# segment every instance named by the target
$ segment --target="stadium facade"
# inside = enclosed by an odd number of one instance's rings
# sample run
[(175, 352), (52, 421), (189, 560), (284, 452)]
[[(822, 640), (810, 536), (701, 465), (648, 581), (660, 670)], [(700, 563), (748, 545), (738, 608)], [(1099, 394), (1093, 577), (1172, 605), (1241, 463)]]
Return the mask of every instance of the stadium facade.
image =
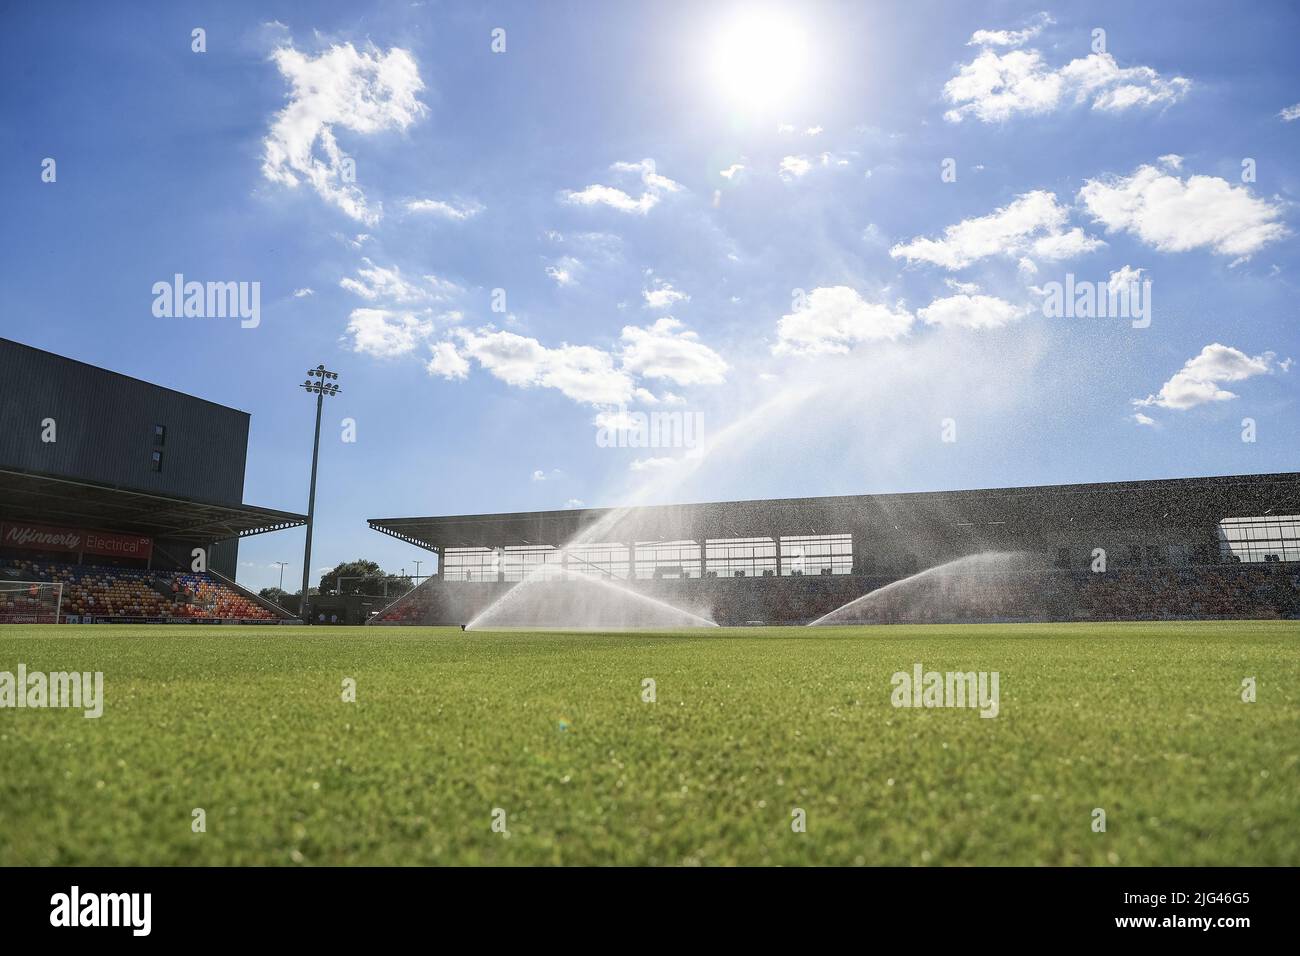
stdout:
[(961, 560), (990, 553), (1024, 556), (1015, 580), (972, 591), (973, 600), (887, 607), (889, 618), (1004, 620), (1174, 617), (1290, 617), (1300, 615), (1300, 473), (1285, 473), (924, 493), (848, 496), (502, 514), (370, 519), (371, 528), (438, 554), (438, 574), (379, 616), (382, 623), (465, 623), (520, 581), (563, 583), (587, 576), (614, 580), (661, 599), (707, 611), (718, 624), (807, 623), (855, 598), (928, 569), (955, 564), (960, 573), (978, 576), (979, 568)]
[[(122, 609), (142, 611), (135, 617), (199, 618), (200, 609), (167, 600), (166, 589), (218, 594), (229, 608), (247, 609), (259, 619), (282, 616), (279, 610), (234, 584), (239, 538), (305, 524), (303, 515), (246, 505), (242, 502), (250, 418), (247, 413), (13, 341), (0, 338), (0, 584), (7, 578), (60, 580), (93, 597), (97, 586), (105, 593), (85, 616), (123, 618)], [(193, 572), (192, 555), (196, 547), (206, 552), (207, 571), (198, 579), (179, 581), (166, 575)]]

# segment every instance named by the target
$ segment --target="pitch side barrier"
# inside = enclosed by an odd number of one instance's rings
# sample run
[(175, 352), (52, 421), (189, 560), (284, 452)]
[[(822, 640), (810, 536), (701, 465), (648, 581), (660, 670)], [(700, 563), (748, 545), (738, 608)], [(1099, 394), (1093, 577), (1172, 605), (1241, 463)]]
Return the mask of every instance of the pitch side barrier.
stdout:
[(274, 619), (199, 618), (185, 617), (121, 617), (97, 615), (80, 615), (64, 615), (64, 624), (124, 624), (247, 625), (263, 625), (302, 624), (299, 619)]
[[(883, 592), (863, 620), (872, 623), (997, 623), (1050, 621), (1300, 619), (1300, 563), (1271, 563), (1116, 569), (1104, 575), (1081, 569), (1043, 569), (1012, 577), (974, 573), (957, 575), (944, 586), (922, 581), (886, 592), (884, 587), (907, 580), (896, 576), (822, 575), (773, 577), (637, 579), (631, 586), (640, 592), (669, 601), (692, 597), (699, 606), (710, 606), (712, 619), (719, 624), (805, 624), (875, 590)], [(466, 623), (518, 582), (447, 581), (432, 578), (383, 609), (370, 623), (385, 625), (429, 625)], [(565, 588), (571, 581), (540, 581), (539, 587)]]

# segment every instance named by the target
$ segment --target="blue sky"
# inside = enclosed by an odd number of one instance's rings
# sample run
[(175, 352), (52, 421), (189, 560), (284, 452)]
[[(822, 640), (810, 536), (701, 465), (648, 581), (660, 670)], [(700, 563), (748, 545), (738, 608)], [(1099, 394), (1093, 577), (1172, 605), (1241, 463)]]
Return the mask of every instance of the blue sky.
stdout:
[[(245, 501), (304, 511), (312, 408), (296, 385), (318, 361), (340, 371), (343, 395), (326, 408), (314, 565), (368, 555), (395, 570), (430, 557), (367, 529), (366, 517), (1131, 479), (1295, 469), (1297, 426), (1296, 215), (1300, 80), (1293, 50), (1300, 12), (1284, 4), (1093, 4), (1088, 11), (1037, 4), (470, 4), (465, 3), (13, 5), (3, 14), (0, 149), (8, 211), (0, 230), (5, 336), (244, 409), (253, 415)], [(180, 272), (189, 280), (261, 282), (260, 322), (154, 316), (152, 286)], [(1150, 322), (1043, 315), (1044, 295), (1068, 274), (1102, 289), (1150, 281)], [(240, 581), (258, 587), (301, 575), (301, 534), (285, 532), (242, 544)], [(636, 412), (699, 416), (696, 447), (606, 447), (597, 437), (636, 428)], [(356, 419), (356, 442), (342, 441), (342, 418)], [(43, 159), (57, 161), (55, 182), (42, 182)], [(205, 30), (206, 52), (192, 51), (193, 28)]]

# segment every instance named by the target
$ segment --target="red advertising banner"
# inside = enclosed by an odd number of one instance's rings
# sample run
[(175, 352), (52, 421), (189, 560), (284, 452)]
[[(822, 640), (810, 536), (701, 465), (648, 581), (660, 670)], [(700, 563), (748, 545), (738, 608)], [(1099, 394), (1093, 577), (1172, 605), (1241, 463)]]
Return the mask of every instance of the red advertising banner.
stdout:
[(29, 524), (19, 524), (7, 523), (0, 526), (0, 546), (45, 551), (61, 551), (75, 554), (81, 551), (83, 536), (79, 530)]
[(0, 547), (16, 548), (49, 552), (80, 553), (147, 560), (152, 554), (152, 539), (146, 536), (90, 531), (32, 524), (6, 523), (0, 525)]
[(87, 531), (84, 532), (85, 542), (84, 550), (86, 554), (103, 555), (141, 559), (147, 559), (151, 556), (152, 546), (151, 538), (144, 536)]

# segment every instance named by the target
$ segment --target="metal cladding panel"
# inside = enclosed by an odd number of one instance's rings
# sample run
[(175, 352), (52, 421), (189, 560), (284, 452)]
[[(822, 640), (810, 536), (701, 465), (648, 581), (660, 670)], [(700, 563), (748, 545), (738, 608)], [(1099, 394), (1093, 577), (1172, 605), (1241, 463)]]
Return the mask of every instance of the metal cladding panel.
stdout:
[(1134, 536), (1149, 540), (1203, 542), (1223, 517), (1300, 513), (1300, 473), (1286, 473), (957, 491), (724, 502), (631, 508), (624, 510), (592, 509), (502, 514), (370, 519), (370, 526), (426, 548), (528, 544), (560, 546), (580, 532), (601, 543), (656, 540), (850, 533), (864, 549), (899, 548), (925, 556), (960, 555), (983, 549), (1042, 548), (1081, 542), (1110, 545)]
[[(11, 341), (0, 338), (0, 465), (233, 505), (242, 502), (249, 424), (249, 414)], [(155, 444), (155, 424), (167, 429), (162, 445)], [(47, 420), (53, 420), (54, 441), (43, 440)], [(161, 471), (153, 471), (152, 452), (162, 453)]]

